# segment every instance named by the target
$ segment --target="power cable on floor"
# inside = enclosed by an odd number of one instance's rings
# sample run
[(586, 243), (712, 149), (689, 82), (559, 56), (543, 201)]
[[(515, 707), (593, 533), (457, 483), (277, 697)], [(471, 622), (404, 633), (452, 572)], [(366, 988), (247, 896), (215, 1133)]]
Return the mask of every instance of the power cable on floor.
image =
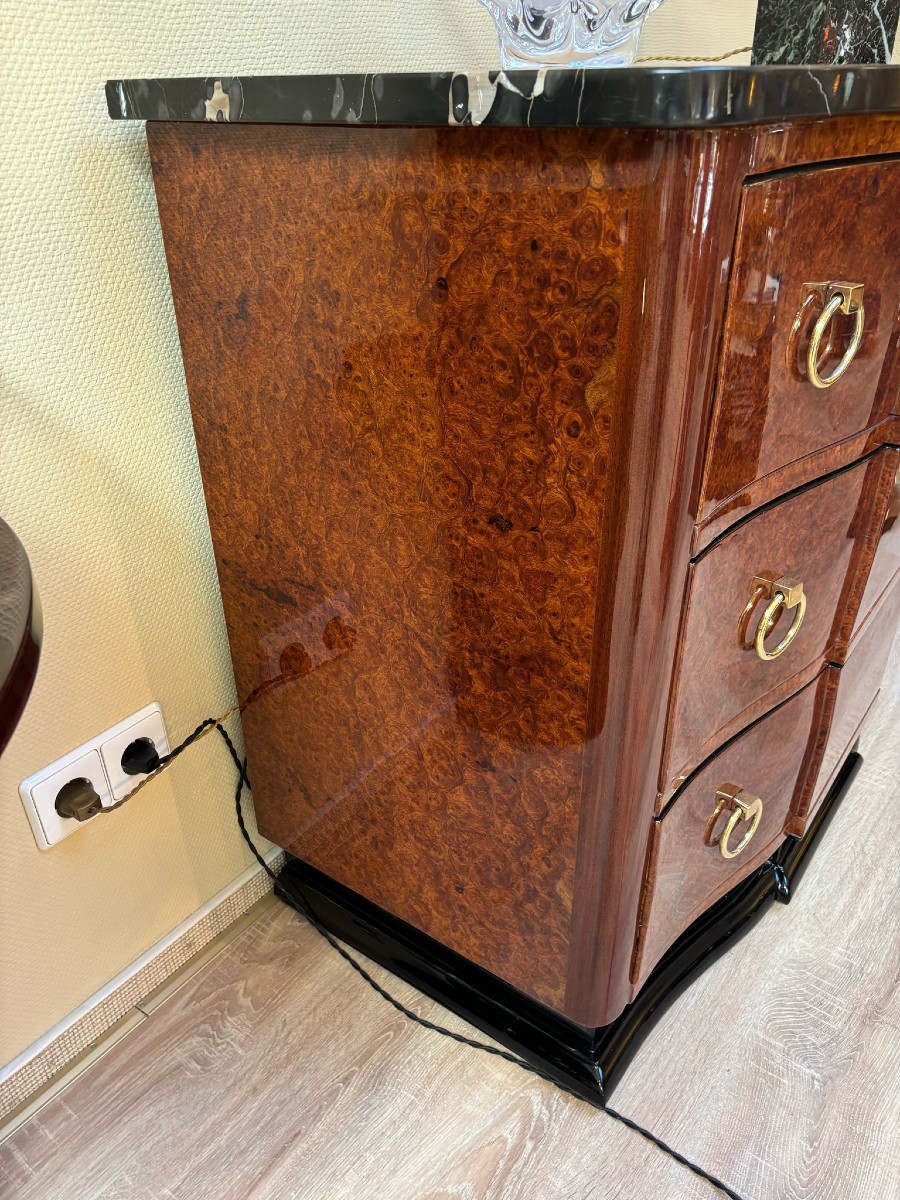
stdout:
[[(581, 1096), (536, 1066), (504, 1049), (470, 1038), (423, 1018), (403, 1004), (374, 979), (361, 963), (321, 924), (307, 905), (287, 890), (265, 860), (248, 833), (242, 811), (243, 788), (250, 790), (246, 759), (242, 762), (232, 741), (222, 723), (239, 710), (236, 706), (217, 718), (207, 718), (171, 752), (160, 758), (159, 765), (115, 805), (99, 811), (110, 812), (122, 805), (165, 769), (187, 748), (215, 728), (223, 739), (238, 773), (238, 780), (234, 798), (237, 822), (243, 837), (257, 861), (272, 881), (275, 892), (313, 927), (317, 932), (379, 996), (410, 1021), (425, 1029), (507, 1061), (553, 1085), (563, 1092), (587, 1104)], [(639, 1134), (667, 1155), (732, 1200), (744, 1200), (741, 1196), (722, 1181), (687, 1158), (644, 1127), (606, 1104), (602, 1109), (607, 1115)]]

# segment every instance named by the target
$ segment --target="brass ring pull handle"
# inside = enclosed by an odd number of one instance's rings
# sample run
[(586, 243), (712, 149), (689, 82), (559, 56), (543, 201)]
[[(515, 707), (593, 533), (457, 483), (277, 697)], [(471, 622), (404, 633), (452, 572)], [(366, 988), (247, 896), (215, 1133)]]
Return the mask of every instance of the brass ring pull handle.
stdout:
[[(805, 616), (807, 601), (802, 582), (794, 582), (782, 577), (762, 574), (754, 577), (752, 595), (741, 615), (738, 627), (738, 641), (741, 648), (747, 650), (754, 649), (761, 660), (770, 661), (780, 656), (791, 644), (797, 635)], [(797, 609), (789, 630), (772, 650), (766, 647), (766, 639), (777, 622), (782, 608)], [(758, 603), (763, 597), (769, 601), (760, 619), (753, 638), (749, 640), (747, 635), (749, 623)]]
[[(859, 348), (862, 338), (865, 315), (862, 299), (863, 295), (863, 284), (829, 283), (817, 286), (824, 294), (825, 306), (813, 329), (807, 352), (807, 372), (809, 380), (816, 388), (823, 389), (831, 386), (841, 378), (849, 367)], [(850, 343), (840, 362), (828, 376), (820, 376), (818, 369), (818, 361), (821, 342), (827, 328), (833, 317), (838, 311), (855, 316), (854, 328)]]
[[(716, 791), (716, 804), (704, 831), (704, 843), (709, 846), (718, 845), (721, 855), (727, 859), (735, 858), (744, 850), (753, 837), (761, 820), (763, 808), (762, 800), (733, 784), (725, 784)], [(740, 841), (733, 848), (729, 847), (729, 839), (739, 824), (744, 821), (748, 822), (748, 827)], [(721, 834), (713, 836), (715, 827), (721, 814), (726, 810), (731, 814)]]

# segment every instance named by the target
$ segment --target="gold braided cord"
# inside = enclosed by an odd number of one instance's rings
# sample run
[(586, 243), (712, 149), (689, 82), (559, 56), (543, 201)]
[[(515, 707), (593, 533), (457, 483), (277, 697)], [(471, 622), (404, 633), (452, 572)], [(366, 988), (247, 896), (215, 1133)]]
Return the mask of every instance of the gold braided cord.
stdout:
[(710, 63), (719, 62), (738, 54), (752, 51), (752, 45), (738, 48), (717, 56), (695, 56), (691, 57), (671, 56), (647, 56), (635, 58), (635, 63), (659, 61), (693, 63), (709, 62)]

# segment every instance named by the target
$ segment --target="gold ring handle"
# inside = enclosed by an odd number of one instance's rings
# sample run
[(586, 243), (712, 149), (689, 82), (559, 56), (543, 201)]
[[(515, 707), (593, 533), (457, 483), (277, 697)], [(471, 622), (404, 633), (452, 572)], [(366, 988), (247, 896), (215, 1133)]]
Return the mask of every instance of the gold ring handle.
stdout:
[[(780, 590), (776, 590), (765, 611), (757, 629), (754, 644), (759, 658), (764, 661), (770, 661), (780, 656), (790, 645), (798, 633), (805, 616), (807, 600), (800, 583), (799, 600), (793, 605), (788, 603), (786, 595)], [(778, 611), (783, 607), (796, 607), (797, 610), (789, 630), (772, 650), (766, 650), (765, 639), (771, 628), (776, 623)]]
[[(762, 800), (733, 784), (725, 784), (717, 790), (715, 807), (706, 825), (703, 839), (705, 844), (709, 846), (718, 845), (721, 855), (727, 859), (735, 858), (745, 849), (753, 837), (759, 825), (763, 810)], [(742, 821), (748, 822), (748, 827), (740, 841), (733, 848), (729, 846), (729, 838)], [(722, 812), (727, 810), (731, 814), (722, 832), (714, 837), (715, 827)]]
[[(807, 372), (809, 380), (816, 388), (823, 389), (831, 386), (845, 374), (857, 352), (862, 338), (865, 315), (862, 299), (863, 295), (863, 284), (831, 283), (817, 286), (824, 292), (825, 306), (812, 331), (807, 352)], [(822, 338), (833, 317), (838, 311), (855, 316), (854, 329), (849, 346), (836, 368), (828, 376), (820, 376), (817, 365)]]
[[(770, 661), (782, 655), (797, 636), (805, 616), (807, 604), (803, 583), (770, 574), (761, 574), (754, 577), (752, 584), (752, 595), (741, 615), (738, 625), (738, 643), (743, 650), (754, 649), (761, 660)], [(777, 622), (781, 608), (796, 609), (795, 615), (789, 630), (773, 649), (767, 649), (765, 640)], [(748, 626), (758, 603), (766, 597), (769, 601), (760, 619), (753, 638), (748, 640)]]

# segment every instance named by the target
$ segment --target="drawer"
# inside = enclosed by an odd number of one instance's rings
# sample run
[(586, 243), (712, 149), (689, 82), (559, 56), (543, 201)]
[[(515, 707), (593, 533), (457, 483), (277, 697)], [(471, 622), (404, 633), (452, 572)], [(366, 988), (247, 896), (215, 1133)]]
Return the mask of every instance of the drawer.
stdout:
[(843, 668), (831, 667), (823, 680), (820, 706), (822, 713), (821, 739), (825, 747), (816, 754), (809, 782), (798, 794), (787, 829), (791, 834), (801, 835), (835, 778), (846, 756), (859, 734), (865, 719), (879, 693), (894, 640), (900, 627), (900, 578), (896, 578), (852, 642)]
[[(787, 174), (748, 184), (744, 191), (731, 281), (713, 428), (705, 469), (699, 518), (701, 522), (756, 479), (872, 426), (896, 408), (897, 322), (900, 309), (900, 252), (896, 235), (896, 215), (900, 207), (900, 161), (882, 161)], [(811, 336), (824, 308), (824, 295), (815, 285), (837, 282), (862, 284), (862, 314), (835, 312), (823, 330), (818, 361), (820, 374), (825, 377), (843, 360), (859, 323), (862, 339), (844, 375), (829, 387), (814, 387), (805, 364)]]
[(857, 636), (866, 618), (884, 595), (894, 579), (900, 574), (900, 464), (887, 489), (887, 499), (874, 556), (860, 604), (853, 635)]
[[(756, 723), (704, 765), (659, 819), (652, 824), (632, 975), (634, 982), (641, 982), (669, 946), (706, 908), (760, 865), (781, 842), (807, 752), (816, 739), (818, 685), (813, 681), (795, 696)], [(733, 816), (724, 800), (716, 819), (717, 793), (730, 793), (735, 788), (760, 801), (759, 823), (744, 847), (735, 857), (725, 857), (717, 840)], [(724, 845), (730, 853), (738, 847), (750, 824), (739, 818)]]
[[(815, 675), (825, 659), (840, 662), (858, 605), (900, 454), (888, 447), (865, 460), (760, 511), (725, 534), (691, 565), (659, 784), (664, 802), (704, 758), (740, 729)], [(803, 585), (790, 598), (795, 606), (775, 608), (769, 634), (758, 648), (756, 634), (772, 606), (762, 577)], [(796, 621), (799, 627), (787, 647), (775, 657), (762, 657), (776, 652)]]

